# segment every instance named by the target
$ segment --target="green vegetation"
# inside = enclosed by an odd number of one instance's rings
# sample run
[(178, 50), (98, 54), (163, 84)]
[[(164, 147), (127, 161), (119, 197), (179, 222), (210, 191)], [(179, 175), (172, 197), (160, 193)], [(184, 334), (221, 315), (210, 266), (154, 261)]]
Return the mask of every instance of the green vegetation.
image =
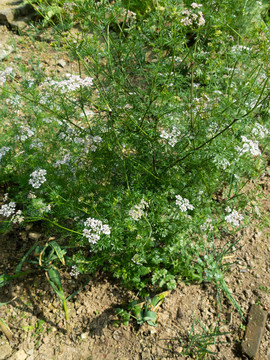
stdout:
[[(6, 190), (0, 212), (2, 219), (1, 231), (5, 232), (12, 226), (22, 227), (29, 222), (41, 222), (59, 238), (44, 245), (34, 244), (23, 260), (46, 273), (50, 283), (62, 302), (67, 317), (66, 299), (61, 286), (59, 269), (69, 267), (71, 275), (91, 274), (101, 269), (122, 280), (123, 284), (145, 296), (151, 291), (157, 293), (164, 289), (174, 289), (179, 278), (189, 282), (212, 282), (227, 295), (242, 316), (242, 312), (227, 288), (225, 274), (230, 264), (224, 264), (224, 255), (233, 250), (235, 244), (227, 243), (222, 250), (217, 248), (216, 242), (225, 233), (234, 235), (254, 217), (260, 216), (253, 194), (243, 191), (247, 182), (260, 176), (265, 170), (269, 138), (269, 7), (257, 1), (203, 1), (199, 4), (189, 1), (99, 1), (87, 0), (72, 2), (42, 1), (33, 3), (45, 20), (40, 26), (54, 25), (56, 43), (61, 37), (61, 42), (80, 69), (79, 73), (48, 77), (41, 68), (37, 72), (21, 68), (22, 81), (17, 82), (13, 68), (0, 68), (1, 114), (0, 151), (1, 168), (0, 179)], [(145, 317), (146, 308), (136, 317), (138, 322), (155, 321), (155, 316)], [(75, 36), (67, 31), (76, 24), (82, 31)], [(9, 280), (20, 275), (21, 267)], [(37, 249), (38, 261), (34, 254)]]

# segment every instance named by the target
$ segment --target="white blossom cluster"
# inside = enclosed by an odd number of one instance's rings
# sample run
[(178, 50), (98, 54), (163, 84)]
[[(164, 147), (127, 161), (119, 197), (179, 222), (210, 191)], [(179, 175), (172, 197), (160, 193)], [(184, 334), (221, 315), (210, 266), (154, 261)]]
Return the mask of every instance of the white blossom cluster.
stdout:
[[(50, 204), (46, 205), (42, 199), (38, 199), (34, 201), (33, 200), (33, 204), (35, 208), (36, 209), (37, 209), (42, 216), (45, 213), (47, 213), (51, 211), (51, 206)], [(31, 197), (33, 199), (37, 197)]]
[[(24, 221), (24, 217), (21, 210), (18, 210), (16, 213), (15, 207), (16, 209), (16, 205), (15, 202), (10, 202), (7, 204), (3, 204), (0, 209), (0, 215), (2, 215), (6, 217), (8, 217), (12, 216), (13, 217), (9, 220), (14, 224), (23, 222)], [(3, 201), (6, 201), (7, 199), (7, 195), (9, 194), (5, 194)]]
[(21, 97), (18, 95), (16, 95), (11, 97), (7, 99), (6, 98), (6, 103), (12, 106), (17, 106), (21, 104)]
[(16, 205), (15, 202), (11, 202), (7, 204), (3, 204), (0, 209), (0, 214), (6, 217), (8, 217), (14, 214), (15, 213), (15, 209)]
[(101, 234), (110, 235), (110, 228), (108, 225), (104, 224), (99, 220), (92, 218), (87, 218), (84, 224), (85, 227), (83, 231), (83, 236), (85, 236), (91, 244), (96, 244), (99, 239), (100, 241), (100, 236)]
[(193, 210), (194, 208), (194, 206), (190, 204), (189, 200), (185, 198), (183, 198), (179, 195), (176, 195), (176, 205), (178, 205), (179, 206), (181, 211), (184, 212), (186, 212), (189, 208), (189, 210)]
[(206, 231), (204, 232), (211, 231), (214, 229), (214, 228), (212, 224), (212, 219), (209, 217), (207, 217), (207, 218), (204, 223), (204, 224), (200, 226), (201, 231)]
[(22, 215), (22, 211), (20, 210), (18, 210), (14, 216), (13, 214), (12, 220), (11, 218), (12, 223), (17, 224), (19, 224), (23, 222), (24, 220), (24, 216)]
[(143, 198), (140, 202), (140, 203), (132, 207), (129, 212), (129, 216), (133, 218), (132, 219), (136, 221), (140, 219), (144, 216), (147, 216), (147, 214), (145, 211), (149, 206), (149, 204)]
[(232, 52), (239, 54), (240, 53), (243, 51), (251, 51), (252, 49), (248, 47), (240, 45), (234, 45), (232, 48)]
[(92, 86), (93, 84), (93, 78), (89, 77), (86, 77), (83, 79), (78, 75), (67, 74), (65, 75), (67, 79), (59, 81), (48, 78), (45, 81), (42, 85), (42, 87), (48, 88), (46, 87), (52, 88), (55, 90), (60, 91), (61, 94), (64, 94), (75, 91), (81, 88), (87, 88)]
[(229, 167), (230, 167), (231, 164), (230, 163), (226, 158), (221, 157), (217, 155), (214, 159), (213, 161), (218, 167), (223, 169), (224, 170)]
[(7, 76), (11, 74), (13, 70), (11, 67), (7, 67), (5, 70), (1, 71), (0, 72), (0, 86), (1, 86), (6, 82)]
[(66, 2), (64, 3), (63, 3), (62, 7), (64, 11), (68, 12), (73, 9), (73, 8), (79, 6), (74, 2)]
[(177, 144), (176, 143), (180, 141), (181, 132), (180, 131), (176, 126), (173, 126), (171, 132), (167, 132), (164, 130), (161, 131), (160, 137), (166, 139), (171, 147), (173, 147)]
[(19, 127), (20, 131), (20, 135), (16, 135), (15, 138), (15, 140), (20, 140), (24, 142), (24, 141), (33, 136), (34, 136), (35, 132), (35, 129), (32, 129), (27, 126), (22, 126), (22, 125)]
[(36, 189), (38, 189), (46, 180), (45, 176), (46, 176), (47, 173), (46, 170), (42, 169), (38, 169), (34, 171), (34, 172), (30, 174), (30, 178), (29, 183), (31, 185)]
[(249, 152), (254, 156), (256, 156), (261, 155), (261, 151), (259, 150), (258, 141), (253, 141), (248, 139), (244, 136), (241, 136), (243, 143), (244, 143), (242, 147), (237, 146), (237, 147), (234, 148), (239, 152), (239, 156), (243, 155), (244, 153)]
[(75, 277), (77, 277), (80, 273), (77, 266), (75, 265), (74, 265), (71, 267), (70, 276)]
[(72, 158), (71, 153), (69, 152), (63, 156), (62, 159), (58, 160), (54, 163), (53, 164), (52, 163), (53, 167), (58, 167), (62, 165), (68, 165)]
[(229, 207), (228, 207), (224, 210), (229, 213), (226, 217), (225, 215), (225, 221), (226, 219), (227, 223), (233, 224), (235, 226), (239, 226), (241, 221), (244, 219), (243, 215), (239, 214), (236, 210), (233, 210)]
[(98, 144), (102, 142), (102, 138), (98, 136), (94, 136), (88, 135), (85, 138), (75, 137), (74, 140), (75, 143), (84, 145), (84, 147), (83, 151), (86, 153), (89, 153), (87, 152), (91, 151), (95, 152), (97, 148), (97, 144)]
[(204, 19), (202, 11), (194, 12), (195, 9), (200, 9), (198, 8), (202, 7), (202, 4), (192, 3), (191, 6), (194, 10), (192, 10), (184, 9), (181, 14), (186, 16), (182, 19), (181, 18), (181, 23), (185, 26), (189, 26), (196, 25), (201, 26), (205, 25), (205, 19)]
[(253, 128), (252, 132), (255, 136), (257, 135), (261, 138), (262, 138), (266, 137), (269, 133), (269, 130), (265, 127), (258, 123), (255, 123), (255, 127)]
[(85, 137), (81, 137), (81, 131), (85, 130), (84, 129), (78, 130), (80, 129), (75, 129), (69, 125), (68, 125), (64, 132), (60, 132), (58, 136), (60, 140), (63, 140), (69, 143), (73, 143), (78, 144), (83, 146), (83, 147), (82, 151), (85, 153), (89, 153), (89, 151), (93, 151), (94, 152), (96, 151), (98, 146), (96, 146), (102, 142), (102, 138), (99, 136), (86, 135)]
[(43, 143), (38, 139), (36, 139), (30, 144), (29, 148), (32, 149), (37, 149), (43, 147)]
[(7, 147), (3, 146), (5, 147), (0, 148), (0, 162), (2, 158), (9, 150), (10, 152), (10, 148), (8, 147)]
[(30, 191), (27, 196), (28, 199), (35, 199), (37, 196), (31, 191)]

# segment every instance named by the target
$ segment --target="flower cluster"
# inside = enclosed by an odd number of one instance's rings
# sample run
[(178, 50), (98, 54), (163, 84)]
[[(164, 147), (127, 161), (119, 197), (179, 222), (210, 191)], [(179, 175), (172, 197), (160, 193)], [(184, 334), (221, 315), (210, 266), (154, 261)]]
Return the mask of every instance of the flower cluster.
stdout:
[(5, 147), (5, 146), (1, 148), (0, 151), (0, 161), (2, 157), (9, 151), (10, 151), (10, 148), (9, 147)]
[(84, 224), (85, 227), (83, 231), (83, 236), (85, 236), (91, 244), (96, 244), (99, 239), (100, 241), (100, 236), (101, 234), (110, 235), (110, 228), (108, 225), (104, 224), (99, 220), (92, 218), (87, 218)]
[(27, 126), (20, 126), (20, 134), (22, 135), (19, 135), (15, 136), (15, 140), (20, 140), (24, 142), (27, 139), (33, 136), (34, 136), (35, 132), (35, 129), (31, 129)]
[(213, 161), (217, 166), (218, 167), (223, 169), (224, 170), (229, 167), (230, 167), (231, 164), (230, 163), (226, 158), (220, 157), (222, 156), (217, 155), (214, 159)]
[(258, 123), (255, 123), (255, 127), (253, 128), (252, 132), (255, 136), (257, 135), (261, 138), (262, 138), (266, 137), (269, 133), (269, 130), (265, 127)]
[(0, 214), (6, 217), (8, 217), (14, 214), (15, 213), (15, 209), (16, 205), (15, 202), (11, 202), (8, 204), (3, 204), (0, 209)]
[(75, 265), (74, 265), (71, 267), (70, 276), (75, 277), (77, 277), (80, 273), (80, 271), (79, 271), (77, 266)]
[(64, 11), (69, 12), (71, 10), (73, 10), (73, 8), (79, 6), (74, 2), (67, 2), (63, 3), (62, 7)]
[(244, 136), (241, 136), (243, 143), (244, 143), (242, 147), (241, 147), (238, 146), (234, 148), (239, 152), (239, 156), (243, 155), (244, 153), (249, 152), (254, 156), (261, 155), (261, 151), (259, 149), (258, 145), (258, 141), (253, 141), (248, 139)]
[(46, 181), (45, 175), (47, 174), (46, 170), (42, 169), (37, 169), (37, 170), (30, 174), (31, 179), (30, 177), (29, 184), (30, 184), (36, 189), (38, 189), (41, 185), (42, 184)]
[(87, 88), (92, 86), (93, 84), (93, 79), (90, 77), (86, 77), (83, 79), (78, 75), (66, 74), (66, 80), (59, 81), (48, 78), (45, 81), (42, 86), (46, 88), (47, 87), (53, 88), (54, 89), (58, 91), (62, 94), (66, 94), (67, 93), (72, 92), (81, 88)]
[(207, 218), (204, 223), (204, 224), (200, 226), (201, 231), (208, 232), (208, 231), (212, 231), (214, 228), (212, 224), (212, 219), (209, 217), (207, 217)]
[(7, 67), (5, 70), (1, 71), (0, 72), (0, 86), (1, 86), (6, 82), (7, 76), (11, 74), (13, 70), (11, 67)]
[(202, 4), (192, 3), (191, 6), (194, 10), (192, 10), (184, 9), (181, 14), (186, 16), (182, 19), (181, 18), (181, 23), (185, 26), (189, 26), (196, 25), (201, 26), (205, 25), (205, 19), (204, 19), (202, 11), (194, 12), (195, 9), (200, 9), (198, 8), (202, 7)]
[(70, 162), (72, 158), (71, 154), (68, 150), (67, 154), (66, 154), (61, 158), (63, 159), (57, 160), (54, 164), (53, 162), (53, 167), (57, 167), (63, 165), (68, 165)]
[(145, 211), (149, 206), (149, 204), (143, 199), (142, 199), (139, 204), (134, 206), (134, 207), (130, 209), (129, 214), (133, 219), (134, 220), (136, 221), (142, 218), (142, 217), (147, 215)]
[(13, 96), (9, 97), (11, 98), (6, 99), (6, 102), (7, 104), (15, 107), (20, 105), (22, 100), (20, 96), (19, 95), (15, 95)]
[(179, 138), (181, 135), (181, 133), (179, 129), (175, 126), (173, 126), (171, 132), (167, 132), (164, 130), (161, 131), (160, 137), (165, 139), (168, 140), (168, 144), (173, 148), (180, 139)]
[(232, 47), (232, 52), (239, 54), (240, 53), (243, 51), (251, 51), (252, 49), (248, 47), (240, 45), (236, 45)]
[(83, 151), (86, 153), (88, 153), (90, 151), (96, 152), (97, 146), (96, 144), (98, 144), (102, 142), (102, 138), (98, 136), (94, 136), (88, 135), (84, 138), (76, 137), (75, 136), (74, 141), (75, 143), (84, 145), (84, 147)]
[(43, 147), (43, 143), (38, 139), (36, 139), (30, 144), (29, 148), (32, 149), (36, 149), (41, 148)]
[[(18, 210), (16, 213), (15, 207), (16, 209), (16, 205), (15, 202), (11, 202), (7, 204), (3, 204), (0, 209), (0, 215), (2, 215), (6, 217), (8, 217), (12, 216), (13, 217), (9, 220), (14, 224), (23, 222), (24, 221), (24, 217), (21, 210)], [(6, 201), (7, 199), (7, 194), (5, 194), (3, 201)]]
[(176, 205), (178, 205), (179, 206), (181, 211), (184, 212), (186, 212), (189, 208), (189, 210), (193, 210), (194, 208), (194, 206), (190, 204), (188, 199), (184, 198), (183, 199), (180, 195), (176, 195)]
[(23, 222), (24, 220), (24, 216), (22, 215), (22, 211), (20, 210), (18, 210), (14, 216), (13, 214), (12, 220), (11, 218), (12, 223), (16, 224), (17, 223), (19, 224)]
[(233, 210), (229, 207), (228, 207), (224, 210), (229, 213), (226, 217), (225, 215), (225, 221), (226, 219), (227, 223), (233, 224), (235, 226), (239, 226), (241, 221), (244, 219), (243, 215), (239, 214), (236, 210)]

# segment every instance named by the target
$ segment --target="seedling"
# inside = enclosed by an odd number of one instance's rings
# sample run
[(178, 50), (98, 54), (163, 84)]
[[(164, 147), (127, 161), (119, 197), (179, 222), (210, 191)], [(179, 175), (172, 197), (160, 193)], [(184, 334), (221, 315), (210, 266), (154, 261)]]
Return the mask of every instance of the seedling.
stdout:
[(157, 295), (152, 299), (148, 299), (143, 302), (138, 303), (137, 300), (134, 300), (129, 303), (127, 311), (121, 308), (117, 308), (117, 315), (120, 316), (124, 325), (128, 324), (130, 320), (130, 317), (134, 318), (137, 322), (137, 324), (142, 325), (146, 323), (151, 326), (158, 326), (157, 317), (157, 310), (169, 292), (167, 291)]

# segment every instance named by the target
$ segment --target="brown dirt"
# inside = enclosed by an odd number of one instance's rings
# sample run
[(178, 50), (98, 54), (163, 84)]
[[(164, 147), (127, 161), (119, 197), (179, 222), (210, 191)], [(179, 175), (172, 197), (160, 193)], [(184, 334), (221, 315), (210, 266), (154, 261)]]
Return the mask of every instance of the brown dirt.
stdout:
[[(217, 297), (218, 293), (216, 288), (210, 284), (190, 285), (179, 282), (176, 290), (170, 292), (158, 310), (158, 327), (152, 327), (148, 325), (138, 326), (132, 321), (127, 327), (117, 321), (116, 308), (134, 299), (135, 295), (122, 288), (121, 284), (103, 274), (96, 274), (84, 289), (69, 304), (71, 333), (66, 335), (63, 312), (60, 303), (51, 289), (44, 274), (34, 274), (21, 281), (15, 281), (0, 289), (0, 303), (16, 297), (11, 303), (0, 308), (0, 317), (6, 321), (14, 335), (14, 339), (10, 344), (4, 335), (0, 330), (0, 359), (21, 360), (82, 360), (131, 360), (196, 359), (196, 354), (184, 353), (191, 343), (187, 341), (194, 323), (194, 334), (210, 334), (217, 326), (221, 333), (226, 334), (215, 337), (215, 343), (207, 348), (214, 353), (207, 358), (220, 360), (245, 359), (241, 352), (241, 342), (244, 336), (245, 326), (239, 315), (224, 296), (221, 309)], [(242, 231), (240, 243), (241, 248), (226, 259), (234, 264), (225, 278), (230, 290), (246, 316), (251, 305), (256, 303), (269, 313), (270, 309), (270, 264), (269, 227), (262, 228), (258, 220)], [(49, 44), (20, 38), (14, 35), (12, 41), (17, 43), (16, 50), (5, 60), (7, 64), (45, 67), (47, 72), (63, 71), (67, 72), (76, 65), (70, 63), (66, 54), (52, 48)], [(25, 230), (16, 230), (0, 236), (0, 273), (13, 271), (21, 258), (37, 237), (46, 240), (41, 229), (36, 226), (30, 227)], [(269, 196), (270, 176), (268, 172), (257, 182), (262, 190), (261, 213), (265, 215), (269, 214), (270, 205)], [(268, 317), (257, 360), (270, 360), (270, 321)], [(70, 294), (83, 284), (85, 278), (74, 279), (67, 273), (63, 273), (63, 283), (66, 294)], [(56, 63), (60, 58), (65, 60), (67, 64), (64, 69)], [(1, 348), (9, 349), (6, 357), (1, 357)], [(230, 242), (231, 238), (223, 238), (221, 245)], [(0, 31), (5, 32), (3, 26)]]

